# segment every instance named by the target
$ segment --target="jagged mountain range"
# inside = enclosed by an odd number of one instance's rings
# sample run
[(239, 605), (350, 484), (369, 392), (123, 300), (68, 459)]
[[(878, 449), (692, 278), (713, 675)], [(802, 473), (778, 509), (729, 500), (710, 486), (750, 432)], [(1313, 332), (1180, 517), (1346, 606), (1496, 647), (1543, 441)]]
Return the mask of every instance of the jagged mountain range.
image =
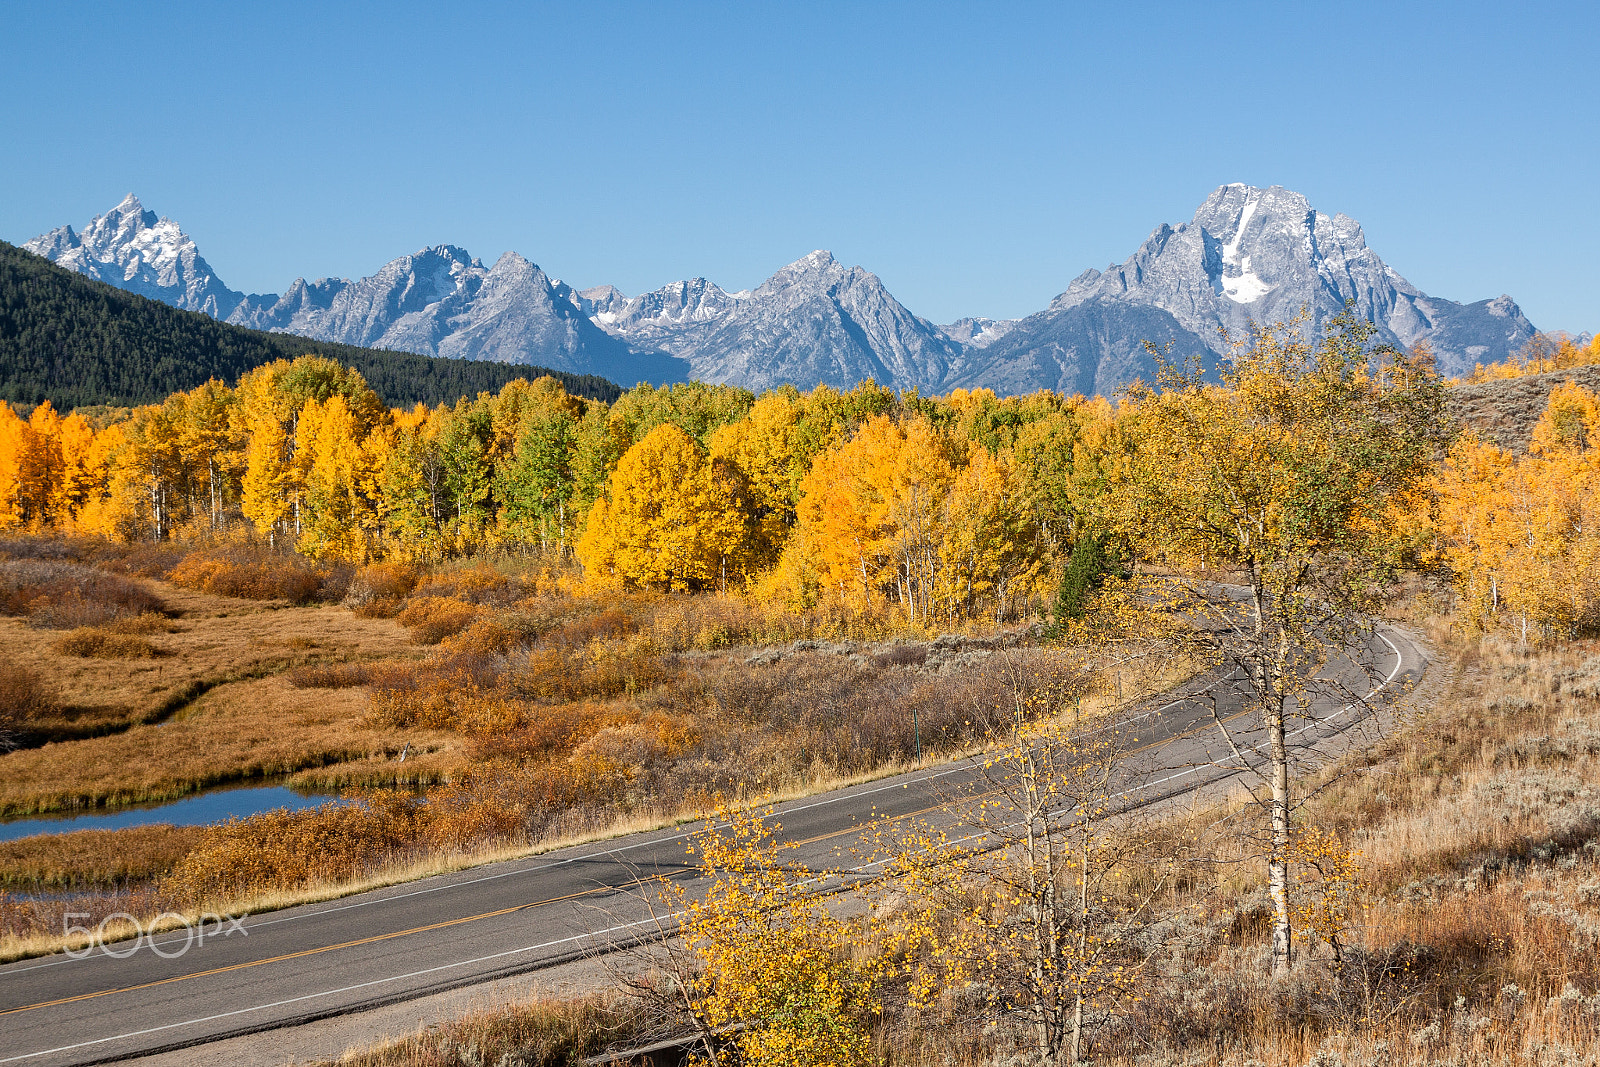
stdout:
[(1241, 332), (1249, 322), (1287, 319), (1305, 307), (1318, 323), (1339, 312), (1350, 299), (1392, 344), (1430, 343), (1442, 371), (1453, 374), (1509, 356), (1536, 332), (1510, 296), (1464, 304), (1425, 295), (1378, 258), (1353, 218), (1320, 213), (1294, 191), (1233, 184), (1214, 190), (1187, 224), (1159, 226), (1125, 263), (1082, 273), (1046, 309), (1018, 321), (971, 317), (940, 327), (906, 310), (874, 274), (818, 250), (784, 267), (755, 289), (730, 292), (701, 277), (631, 297), (611, 285), (575, 290), (512, 251), (488, 267), (461, 248), (443, 244), (401, 257), (363, 279), (298, 279), (281, 295), (251, 295), (227, 288), (176, 223), (150, 212), (132, 195), (78, 232), (66, 225), (28, 242), (25, 248), (90, 277), (232, 323), (341, 343), (461, 358), (541, 365), (628, 382), (700, 379), (762, 389), (785, 383), (847, 387), (867, 377), (897, 388), (939, 393), (953, 387), (988, 387), (1006, 395), (1040, 388), (1103, 395), (1156, 370), (1145, 340), (1214, 363), (1227, 349), (1222, 331)]

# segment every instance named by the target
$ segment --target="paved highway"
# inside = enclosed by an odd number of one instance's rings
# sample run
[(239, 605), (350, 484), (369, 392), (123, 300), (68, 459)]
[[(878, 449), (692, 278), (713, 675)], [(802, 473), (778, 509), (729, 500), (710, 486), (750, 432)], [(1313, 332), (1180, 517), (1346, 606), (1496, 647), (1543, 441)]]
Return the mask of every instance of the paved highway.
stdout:
[[(129, 1058), (397, 1002), (549, 966), (653, 929), (631, 887), (640, 873), (695, 881), (684, 850), (693, 828), (679, 826), (400, 885), (326, 903), (208, 924), (201, 938), (181, 930), (99, 949), (77, 960), (59, 955), (0, 966), (0, 1064), (69, 1065)], [(1131, 802), (1159, 802), (1238, 777), (1238, 763), (1213, 722), (1212, 698), (1245, 756), (1255, 762), (1262, 735), (1235, 680), (1224, 677), (1120, 722), (1118, 732), (1148, 772)], [(962, 761), (780, 805), (783, 836), (800, 843), (798, 862), (833, 868), (864, 822), (931, 810), (975, 781), (974, 767)], [(1384, 629), (1360, 656), (1335, 660), (1324, 670), (1353, 694), (1372, 696), (1370, 703), (1329, 696), (1293, 728), (1296, 748), (1311, 759), (1349, 744), (1350, 730), (1423, 674), (1426, 658), (1403, 635)]]

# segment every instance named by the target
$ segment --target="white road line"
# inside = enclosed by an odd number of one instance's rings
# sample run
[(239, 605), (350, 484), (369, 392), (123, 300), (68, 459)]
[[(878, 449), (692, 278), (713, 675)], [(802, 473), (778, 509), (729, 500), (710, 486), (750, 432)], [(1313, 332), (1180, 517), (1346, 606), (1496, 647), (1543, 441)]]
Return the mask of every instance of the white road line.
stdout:
[(648, 924), (654, 920), (640, 920), (599, 931), (416, 971), (246, 1008), (108, 1037), (0, 1059), (0, 1065), (147, 1035), (341, 994), (393, 982), (427, 975), (546, 948), (555, 947)]

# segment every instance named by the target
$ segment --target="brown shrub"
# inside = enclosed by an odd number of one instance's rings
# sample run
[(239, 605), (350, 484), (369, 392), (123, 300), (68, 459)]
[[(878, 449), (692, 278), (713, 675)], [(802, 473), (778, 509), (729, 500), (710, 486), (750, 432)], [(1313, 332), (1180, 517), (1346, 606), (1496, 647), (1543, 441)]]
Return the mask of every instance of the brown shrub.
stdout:
[(79, 561), (82, 557), (69, 542), (54, 538), (19, 535), (0, 538), (0, 559), (11, 560), (28, 560)]
[(513, 728), (471, 731), (474, 735), (467, 749), (470, 758), (477, 762), (500, 760), (524, 761), (572, 751), (599, 731), (626, 723), (629, 715), (621, 709), (591, 702), (555, 706), (523, 706), (520, 719)]
[(415, 588), (415, 596), (447, 598), (483, 607), (508, 608), (531, 593), (521, 582), (499, 572), (483, 567), (470, 567), (437, 572), (422, 580)]
[(44, 834), (0, 843), (0, 885), (35, 892), (90, 887), (112, 887), (132, 881), (164, 876), (203, 838), (205, 827), (181, 827), (161, 824), (112, 830), (82, 830), (56, 834)]
[(34, 721), (53, 714), (59, 710), (59, 703), (52, 689), (39, 673), (31, 668), (21, 664), (0, 662), (0, 752), (8, 751), (16, 745), (18, 738)]
[(475, 605), (450, 597), (426, 595), (413, 597), (398, 617), (398, 621), (412, 631), (412, 640), (418, 644), (437, 644), (446, 637), (459, 633), (482, 615), (481, 609)]
[(82, 558), (110, 571), (150, 578), (165, 579), (192, 551), (191, 547), (171, 542), (138, 542), (126, 545), (121, 545), (96, 539), (82, 544)]
[(1083, 679), (1062, 659), (1038, 652), (995, 653), (967, 672), (945, 675), (856, 666), (833, 654), (795, 654), (769, 666), (727, 665), (683, 686), (670, 687), (659, 696), (666, 704), (704, 708), (718, 718), (748, 724), (768, 736), (783, 739), (785, 749), (807, 760), (820, 760), (840, 773), (857, 773), (911, 758), (919, 738), (925, 752), (963, 748), (985, 737), (993, 724), (1006, 722), (1019, 701), (1042, 712), (1058, 707), (1083, 685)]
[(169, 578), (174, 584), (215, 595), (258, 600), (285, 600), (296, 605), (314, 600), (334, 573), (330, 569), (318, 567), (301, 557), (254, 546), (238, 545), (192, 552), (172, 569)]
[(152, 658), (161, 654), (161, 650), (143, 637), (132, 634), (120, 633), (97, 627), (84, 627), (68, 632), (51, 643), (51, 651), (58, 655), (86, 658), (115, 659)]
[(365, 720), (369, 726), (380, 728), (400, 728), (414, 726), (429, 728), (453, 728), (461, 701), (501, 690), (506, 663), (503, 657), (464, 655), (451, 657), (440, 655), (425, 663), (392, 663), (375, 665), (373, 669), (371, 706)]
[(191, 904), (356, 877), (415, 844), (427, 817), (425, 806), (414, 795), (396, 790), (378, 790), (295, 812), (282, 809), (209, 827), (195, 848), (182, 859), (161, 886), (164, 892)]
[(468, 766), (448, 785), (433, 792), (426, 800), (400, 790), (373, 790), (303, 811), (279, 810), (210, 827), (161, 884), (161, 892), (190, 905), (359, 877), (423, 849), (458, 849), (525, 839), (531, 829), (545, 830), (557, 815), (579, 803), (602, 797), (616, 790), (621, 770), (603, 758), (590, 756), (525, 766), (498, 761)]
[(627, 614), (615, 608), (609, 608), (596, 613), (571, 620), (541, 635), (538, 641), (542, 646), (567, 649), (584, 647), (596, 640), (608, 640), (634, 633), (637, 628), (635, 621)]
[(359, 616), (367, 618), (385, 618), (395, 616), (402, 609), (405, 599), (415, 588), (419, 579), (418, 569), (411, 564), (377, 563), (363, 567), (355, 573), (343, 603)]
[(536, 649), (518, 660), (515, 686), (533, 699), (550, 702), (566, 702), (596, 697), (604, 698), (646, 692), (677, 676), (677, 667), (661, 656), (647, 638), (640, 636), (625, 641), (595, 642), (581, 649)]
[(151, 611), (135, 617), (123, 617), (104, 624), (100, 628), (112, 634), (144, 634), (181, 632), (182, 628), (166, 616)]
[(473, 622), (466, 630), (445, 639), (444, 648), (447, 654), (492, 655), (505, 655), (525, 645), (528, 639), (524, 633), (497, 620), (480, 618)]
[(30, 626), (61, 629), (98, 625), (114, 620), (164, 612), (164, 603), (140, 582), (77, 563), (25, 559), (0, 561), (0, 615), (27, 615)]
[(373, 677), (373, 668), (371, 664), (359, 663), (341, 663), (337, 664), (313, 664), (297, 667), (287, 673), (286, 680), (296, 688), (309, 689), (338, 689), (359, 687), (371, 684)]

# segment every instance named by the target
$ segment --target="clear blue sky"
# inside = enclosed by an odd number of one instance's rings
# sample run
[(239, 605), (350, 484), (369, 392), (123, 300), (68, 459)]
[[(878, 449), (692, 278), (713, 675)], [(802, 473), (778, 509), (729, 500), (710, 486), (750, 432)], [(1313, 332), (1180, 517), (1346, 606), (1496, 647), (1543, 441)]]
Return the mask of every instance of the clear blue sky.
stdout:
[(1, 0), (0, 237), (17, 243), (61, 223), (81, 224), (131, 191), (184, 226), (226, 283), (241, 290), (279, 292), (297, 276), (358, 276), (423, 245), (452, 242), (487, 260), (513, 248), (578, 287), (608, 282), (634, 293), (697, 274), (740, 289), (816, 247), (875, 271), (911, 310), (941, 323), (969, 313), (1011, 318), (1040, 309), (1082, 269), (1125, 259), (1159, 222), (1183, 222), (1212, 188), (1227, 181), (1284, 185), (1360, 220), (1374, 249), (1425, 292), (1466, 301), (1510, 292), (1540, 328), (1600, 328), (1600, 6), (1593, 3), (1086, 4), (774, 3), (89, 4)]

